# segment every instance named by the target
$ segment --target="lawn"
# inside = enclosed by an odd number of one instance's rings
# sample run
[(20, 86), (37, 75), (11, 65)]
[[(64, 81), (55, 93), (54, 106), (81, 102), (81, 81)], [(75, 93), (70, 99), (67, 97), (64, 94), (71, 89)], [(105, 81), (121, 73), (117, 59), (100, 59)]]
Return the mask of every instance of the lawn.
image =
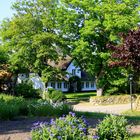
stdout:
[(129, 110), (127, 111), (126, 111), (122, 113), (123, 115), (134, 116), (138, 116), (139, 118), (140, 114), (140, 111), (132, 110), (134, 111)]
[(140, 134), (136, 134), (138, 135), (131, 136), (130, 140), (140, 140)]
[(92, 96), (96, 96), (96, 92), (82, 92), (78, 93), (65, 93), (66, 98), (69, 99), (83, 99), (81, 100), (85, 99), (85, 100), (90, 98)]

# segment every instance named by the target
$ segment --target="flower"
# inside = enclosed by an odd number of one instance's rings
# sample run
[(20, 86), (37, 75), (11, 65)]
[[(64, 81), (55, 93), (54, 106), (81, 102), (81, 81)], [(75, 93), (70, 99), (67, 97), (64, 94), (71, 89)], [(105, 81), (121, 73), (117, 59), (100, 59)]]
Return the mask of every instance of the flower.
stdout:
[(99, 139), (99, 136), (95, 135), (94, 134), (93, 139)]
[(57, 139), (60, 140), (63, 138), (61, 136), (57, 136)]
[(54, 119), (51, 119), (50, 121), (50, 125), (54, 125), (55, 123)]
[(75, 113), (71, 112), (69, 112), (69, 116), (70, 115), (73, 117), (75, 117)]

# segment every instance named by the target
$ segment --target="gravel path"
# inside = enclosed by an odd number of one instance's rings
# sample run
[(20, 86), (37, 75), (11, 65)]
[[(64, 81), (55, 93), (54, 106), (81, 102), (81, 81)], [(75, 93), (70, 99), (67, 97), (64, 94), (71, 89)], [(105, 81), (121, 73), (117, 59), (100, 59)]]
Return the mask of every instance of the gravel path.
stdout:
[(120, 114), (124, 111), (129, 110), (131, 105), (130, 104), (126, 104), (112, 105), (108, 105), (102, 106), (104, 105), (100, 106), (102, 105), (98, 106), (95, 106), (90, 103), (84, 102), (83, 103), (79, 103), (74, 105), (73, 104), (74, 110), (78, 111), (91, 112), (100, 112), (112, 114)]

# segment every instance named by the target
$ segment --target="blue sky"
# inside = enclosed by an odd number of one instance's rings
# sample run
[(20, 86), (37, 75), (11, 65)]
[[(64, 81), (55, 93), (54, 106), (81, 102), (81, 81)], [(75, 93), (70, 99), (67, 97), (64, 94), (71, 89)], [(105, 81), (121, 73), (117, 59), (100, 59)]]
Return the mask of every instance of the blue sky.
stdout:
[(0, 21), (7, 17), (10, 17), (8, 18), (12, 17), (12, 15), (14, 11), (10, 8), (13, 2), (17, 1), (15, 0), (0, 0)]

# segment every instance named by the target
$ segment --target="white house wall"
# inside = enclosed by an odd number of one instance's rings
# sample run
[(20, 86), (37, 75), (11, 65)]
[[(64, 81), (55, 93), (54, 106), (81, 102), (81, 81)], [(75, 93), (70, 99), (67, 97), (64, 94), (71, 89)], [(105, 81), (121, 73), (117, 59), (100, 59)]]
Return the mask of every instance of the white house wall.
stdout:
[[(55, 88), (56, 90), (60, 90), (64, 92), (67, 92), (68, 90), (68, 88), (64, 88), (64, 83), (66, 83), (62, 81), (62, 82), (53, 82), (54, 83), (55, 83)], [(48, 87), (52, 87), (51, 84), (52, 82), (49, 82), (48, 83)], [(58, 88), (57, 85), (59, 83), (61, 83), (61, 88)]]
[(68, 79), (69, 78), (74, 75), (72, 75), (72, 70), (75, 69), (76, 71), (75, 76), (79, 76), (77, 77), (81, 78), (81, 72), (80, 67), (76, 67), (73, 62), (71, 62), (66, 71), (66, 72), (70, 74), (71, 75), (67, 75)]
[(21, 83), (29, 79), (30, 80), (32, 81), (34, 89), (41, 89), (43, 92), (45, 89), (45, 84), (41, 79), (38, 74), (32, 73), (30, 73), (28, 78), (26, 74), (19, 74), (17, 79), (17, 83)]
[[(90, 81), (83, 81), (84, 85), (84, 88), (80, 89), (83, 91), (92, 91), (96, 90), (96, 86), (94, 81), (94, 85), (95, 86), (91, 87), (91, 83), (93, 82)], [(89, 84), (89, 85), (88, 89), (86, 86), (86, 82), (90, 83)]]

